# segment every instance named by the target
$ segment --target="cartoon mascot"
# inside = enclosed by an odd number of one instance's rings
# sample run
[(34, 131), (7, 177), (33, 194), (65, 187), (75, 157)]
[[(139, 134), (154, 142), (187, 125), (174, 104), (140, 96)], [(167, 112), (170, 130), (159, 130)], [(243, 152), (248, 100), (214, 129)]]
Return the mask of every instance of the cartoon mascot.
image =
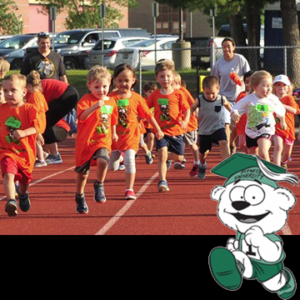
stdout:
[(284, 169), (262, 160), (258, 157), (238, 153), (229, 158), (212, 170), (214, 174), (227, 178), (225, 185), (213, 188), (211, 195), (212, 199), (219, 202), (218, 209), (218, 216), (224, 225), (236, 231), (236, 238), (229, 239), (226, 248), (218, 247), (211, 251), (209, 258), (210, 269), (213, 277), (220, 286), (231, 291), (238, 290), (242, 284), (242, 279), (257, 279), (269, 291), (277, 294), (282, 299), (289, 299), (296, 293), (296, 282), (293, 274), (283, 263), (285, 256), (282, 239), (276, 234), (285, 226), (288, 218), (288, 211), (292, 209), (296, 202), (295, 196), (287, 189), (278, 186), (277, 182), (287, 182), (291, 184), (298, 184), (299, 180), (296, 175), (289, 173)]

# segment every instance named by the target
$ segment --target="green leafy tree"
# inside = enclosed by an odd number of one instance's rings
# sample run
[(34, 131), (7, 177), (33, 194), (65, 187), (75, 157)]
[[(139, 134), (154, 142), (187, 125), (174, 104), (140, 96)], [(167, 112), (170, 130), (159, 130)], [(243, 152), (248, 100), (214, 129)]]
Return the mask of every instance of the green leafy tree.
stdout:
[(43, 9), (45, 13), (48, 13), (51, 6), (56, 6), (59, 12), (67, 8), (69, 15), (66, 20), (65, 24), (68, 29), (85, 28), (100, 28), (102, 24), (102, 21), (100, 17), (100, 4), (104, 2), (106, 3), (106, 13), (105, 24), (104, 24), (106, 28), (118, 28), (120, 20), (122, 20), (123, 16), (119, 8), (114, 7), (115, 3), (121, 7), (133, 7), (137, 5), (136, 0), (105, 0), (107, 1), (99, 0), (47, 0), (42, 2), (44, 8)]
[(0, 30), (1, 34), (6, 35), (10, 35), (18, 34), (22, 33), (23, 26), (23, 22), (21, 21), (19, 16), (16, 15), (18, 8), (16, 4), (13, 0), (0, 0)]

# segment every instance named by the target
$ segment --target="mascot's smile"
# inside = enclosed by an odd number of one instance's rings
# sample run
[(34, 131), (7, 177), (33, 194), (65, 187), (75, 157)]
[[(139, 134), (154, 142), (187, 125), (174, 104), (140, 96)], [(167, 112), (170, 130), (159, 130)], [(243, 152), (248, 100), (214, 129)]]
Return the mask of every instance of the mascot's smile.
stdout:
[(238, 213), (228, 213), (235, 217), (238, 221), (242, 223), (246, 223), (250, 224), (258, 222), (268, 216), (271, 212), (268, 212), (265, 214), (255, 216), (251, 216), (245, 215)]

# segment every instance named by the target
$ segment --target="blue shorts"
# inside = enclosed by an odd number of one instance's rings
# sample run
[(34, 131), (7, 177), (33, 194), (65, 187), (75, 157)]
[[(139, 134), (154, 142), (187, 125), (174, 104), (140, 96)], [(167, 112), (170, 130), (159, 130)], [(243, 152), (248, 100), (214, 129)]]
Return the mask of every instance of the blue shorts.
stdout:
[(164, 147), (167, 147), (169, 152), (173, 153), (177, 155), (184, 155), (184, 142), (183, 137), (182, 135), (178, 136), (168, 136), (166, 134), (162, 140), (157, 140), (156, 138), (156, 145), (157, 151), (160, 149)]

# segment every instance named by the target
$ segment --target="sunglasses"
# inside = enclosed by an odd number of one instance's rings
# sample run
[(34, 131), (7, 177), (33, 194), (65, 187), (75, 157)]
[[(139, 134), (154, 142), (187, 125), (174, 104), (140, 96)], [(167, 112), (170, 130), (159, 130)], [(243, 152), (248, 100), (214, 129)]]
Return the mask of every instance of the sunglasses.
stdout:
[(49, 38), (50, 37), (49, 33), (43, 32), (39, 32), (41, 33), (38, 33), (37, 37), (38, 35), (38, 38)]

